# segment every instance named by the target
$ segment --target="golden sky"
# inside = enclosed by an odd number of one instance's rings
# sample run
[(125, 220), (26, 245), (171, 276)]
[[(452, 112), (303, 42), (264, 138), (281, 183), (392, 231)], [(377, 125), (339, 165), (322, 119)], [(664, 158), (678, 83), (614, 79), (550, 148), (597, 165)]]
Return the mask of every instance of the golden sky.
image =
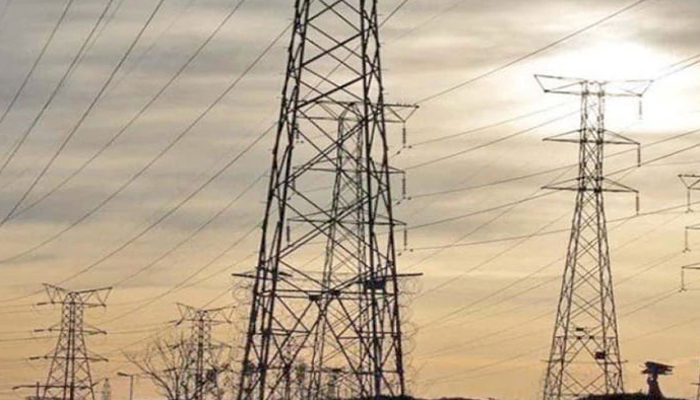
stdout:
[[(409, 243), (399, 259), (399, 270), (424, 272), (421, 279), (408, 283), (405, 316), (411, 371), (411, 393), (420, 396), (454, 396), (529, 399), (538, 397), (548, 351), (574, 199), (571, 192), (548, 193), (540, 187), (575, 174), (576, 146), (541, 141), (546, 137), (578, 128), (578, 98), (543, 93), (532, 76), (537, 73), (601, 79), (657, 79), (645, 98), (641, 115), (636, 100), (610, 100), (607, 127), (642, 143), (643, 166), (636, 170), (634, 153), (608, 158), (606, 170), (641, 193), (641, 215), (635, 218), (634, 196), (612, 194), (605, 199), (627, 390), (636, 391), (644, 386), (640, 365), (650, 359), (676, 365), (675, 374), (661, 382), (668, 394), (691, 397), (700, 368), (700, 287), (700, 274), (688, 273), (689, 290), (680, 294), (680, 267), (697, 261), (700, 233), (690, 234), (692, 251), (683, 253), (683, 228), (700, 220), (684, 208), (685, 192), (677, 174), (699, 171), (700, 111), (700, 65), (675, 72), (679, 62), (700, 54), (700, 3), (695, 0), (649, 0), (576, 35), (570, 35), (635, 2), (616, 0), (409, 0), (382, 28), (384, 78), (389, 101), (421, 105), (409, 125), (409, 149), (400, 149), (400, 131), (392, 140), (392, 165), (408, 170), (408, 200), (400, 203), (396, 216), (409, 224)], [(116, 371), (132, 371), (120, 351), (138, 349), (178, 315), (175, 303), (225, 305), (232, 302), (230, 273), (250, 270), (257, 247), (273, 135), (267, 134), (248, 151), (243, 151), (276, 121), (286, 58), (287, 35), (277, 39), (293, 15), (289, 0), (246, 1), (162, 95), (126, 129), (127, 124), (171, 78), (239, 2), (231, 0), (167, 0), (127, 58), (104, 96), (13, 217), (0, 226), (0, 400), (28, 395), (11, 387), (45, 379), (47, 363), (25, 359), (49, 352), (54, 342), (32, 331), (58, 322), (59, 309), (32, 305), (45, 300), (41, 282), (76, 288), (115, 286), (106, 310), (91, 310), (88, 321), (111, 334), (90, 339), (91, 350), (109, 357), (110, 363), (94, 366), (95, 377), (111, 376), (115, 399), (126, 397), (127, 381), (113, 376)], [(156, 0), (116, 0), (78, 64), (15, 156), (0, 173), (0, 215), (8, 214), (62, 142), (157, 4)], [(61, 78), (108, 0), (76, 1), (28, 83), (0, 125), (0, 146), (3, 162)], [(7, 109), (66, 3), (46, 0), (0, 0), (0, 113)], [(137, 384), (137, 398), (153, 398), (153, 390), (144, 380)], [(401, 1), (380, 1), (381, 12), (386, 17)], [(505, 68), (500, 68), (564, 38), (561, 42)], [(193, 126), (193, 122), (222, 94), (223, 99)], [(256, 59), (272, 41), (272, 49), (256, 64)], [(239, 153), (243, 154), (230, 168), (223, 167)], [(102, 147), (106, 149), (77, 173)], [(105, 146), (123, 128), (118, 140)]]

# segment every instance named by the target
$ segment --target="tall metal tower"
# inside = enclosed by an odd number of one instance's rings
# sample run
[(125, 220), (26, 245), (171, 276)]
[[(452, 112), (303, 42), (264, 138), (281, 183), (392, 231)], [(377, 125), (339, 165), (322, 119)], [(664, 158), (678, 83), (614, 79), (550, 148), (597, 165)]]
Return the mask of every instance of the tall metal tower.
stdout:
[(219, 399), (219, 393), (213, 393), (220, 390), (218, 379), (221, 373), (230, 368), (227, 362), (221, 363), (221, 351), (229, 346), (222, 343), (215, 343), (212, 338), (212, 330), (215, 325), (231, 324), (231, 308), (199, 309), (178, 303), (181, 315), (181, 322), (190, 322), (190, 335), (187, 341), (183, 344), (187, 349), (184, 361), (189, 373), (188, 378), (193, 382), (193, 391), (192, 400), (203, 400), (209, 394), (213, 394), (213, 398)]
[(546, 93), (574, 94), (581, 96), (581, 123), (579, 129), (545, 140), (579, 143), (579, 161), (578, 176), (571, 181), (553, 185), (549, 188), (576, 192), (576, 203), (551, 348), (545, 378), (543, 400), (573, 399), (593, 394), (610, 394), (623, 392), (623, 379), (618, 336), (618, 330), (612, 281), (603, 197), (604, 192), (638, 192), (603, 176), (604, 145), (611, 144), (639, 145), (638, 143), (605, 129), (605, 101), (607, 97), (641, 97), (651, 82), (644, 81), (607, 82), (537, 75), (537, 81)]
[[(404, 395), (405, 388), (395, 235), (395, 228), (401, 224), (393, 216), (392, 177), (403, 175), (389, 166), (387, 122), (405, 122), (404, 110), (409, 114), (415, 109), (387, 105), (384, 101), (379, 43), (378, 0), (321, 1), (296, 0), (293, 27), (276, 139), (273, 150), (272, 167), (257, 264), (251, 277), (254, 281), (238, 396), (239, 400), (287, 400), (298, 395), (310, 400), (321, 398), (332, 381), (344, 376), (342, 392), (349, 397), (369, 399)], [(306, 387), (295, 391), (293, 382), (303, 382)], [(306, 376), (294, 376), (301, 370)]]
[(105, 331), (90, 326), (84, 322), (84, 313), (86, 309), (106, 306), (106, 300), (112, 288), (106, 288), (77, 291), (73, 291), (50, 285), (44, 284), (49, 301), (41, 304), (60, 304), (62, 308), (62, 317), (59, 325), (40, 331), (57, 332), (59, 336), (55, 349), (48, 356), (32, 358), (51, 360), (48, 377), (40, 392), (40, 398), (44, 400), (95, 400), (95, 384), (92, 379), (90, 362), (108, 361), (106, 359), (89, 352), (86, 343), (85, 337), (90, 335), (105, 334)]

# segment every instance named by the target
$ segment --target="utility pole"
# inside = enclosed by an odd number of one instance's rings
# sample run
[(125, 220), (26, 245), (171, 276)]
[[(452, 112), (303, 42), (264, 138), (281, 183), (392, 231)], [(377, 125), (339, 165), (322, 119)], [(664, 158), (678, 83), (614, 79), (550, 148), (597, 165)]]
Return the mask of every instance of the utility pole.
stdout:
[(77, 291), (72, 291), (44, 283), (49, 300), (38, 305), (61, 305), (62, 315), (60, 324), (50, 328), (36, 331), (43, 332), (58, 333), (58, 341), (53, 351), (47, 356), (30, 358), (31, 360), (45, 359), (50, 361), (49, 373), (45, 384), (37, 387), (37, 398), (44, 400), (96, 400), (90, 366), (91, 362), (107, 361), (102, 357), (94, 355), (88, 351), (85, 336), (107, 333), (105, 331), (92, 327), (84, 322), (84, 313), (87, 308), (106, 307), (106, 300), (112, 288), (106, 288)]
[(222, 343), (214, 343), (212, 336), (212, 330), (215, 325), (226, 324), (231, 324), (231, 307), (208, 309), (200, 309), (178, 303), (181, 315), (180, 322), (190, 322), (190, 335), (186, 343), (181, 344), (187, 347), (185, 362), (194, 385), (194, 391), (192, 400), (204, 400), (206, 394), (213, 389), (218, 389), (218, 376), (224, 368), (229, 369), (230, 365), (219, 365), (220, 351), (228, 346)]
[(405, 395), (405, 385), (400, 310), (395, 229), (403, 225), (394, 216), (393, 184), (404, 175), (389, 165), (387, 124), (398, 115), (396, 122), (404, 122), (416, 107), (394, 107), (384, 102), (377, 0), (326, 1), (298, 0), (295, 4), (293, 23), (280, 115), (272, 155), (272, 165), (257, 264), (253, 273), (242, 275), (253, 279), (252, 298), (237, 400), (262, 400), (285, 399), (295, 393), (290, 386), (292, 372), (301, 365), (307, 365), (303, 400), (318, 400), (336, 378), (328, 371), (343, 370), (347, 375), (345, 386), (350, 398), (375, 399)]
[(543, 395), (544, 400), (567, 400), (593, 395), (622, 393), (624, 388), (612, 278), (603, 197), (604, 192), (638, 193), (633, 189), (605, 177), (603, 169), (605, 144), (635, 145), (639, 149), (639, 144), (605, 128), (605, 102), (608, 97), (641, 97), (652, 82), (648, 81), (610, 82), (537, 75), (536, 79), (546, 93), (577, 95), (581, 97), (581, 121), (579, 129), (547, 139), (551, 141), (575, 143), (579, 145), (579, 165), (577, 177), (571, 181), (554, 184), (549, 189), (576, 191), (576, 203), (549, 358), (547, 364)]

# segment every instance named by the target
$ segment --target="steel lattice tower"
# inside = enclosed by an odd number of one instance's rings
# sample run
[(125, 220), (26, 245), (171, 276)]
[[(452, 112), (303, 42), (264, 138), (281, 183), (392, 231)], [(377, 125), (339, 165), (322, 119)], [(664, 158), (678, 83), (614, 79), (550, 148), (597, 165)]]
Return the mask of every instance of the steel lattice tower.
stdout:
[[(692, 207), (692, 192), (700, 190), (700, 175), (694, 174), (679, 174), (678, 176), (686, 188), (686, 192), (687, 208), (686, 212), (690, 213), (693, 212)], [(700, 224), (694, 224), (685, 227), (684, 236), (684, 244), (685, 242), (684, 252), (688, 252), (691, 250), (689, 240), (689, 235), (690, 231), (700, 230)]]
[(576, 192), (576, 203), (551, 348), (545, 378), (543, 400), (572, 399), (594, 394), (623, 393), (623, 379), (608, 241), (604, 205), (604, 192), (637, 192), (631, 188), (610, 180), (603, 175), (604, 144), (639, 144), (605, 129), (605, 97), (641, 97), (649, 85), (649, 81), (605, 82), (537, 75), (537, 79), (546, 93), (574, 94), (581, 96), (581, 122), (580, 129), (545, 140), (579, 143), (579, 161), (578, 176), (571, 182), (553, 185), (549, 188)]
[(40, 358), (50, 360), (50, 367), (47, 380), (40, 392), (40, 399), (45, 400), (95, 400), (95, 391), (90, 368), (90, 362), (107, 361), (104, 357), (97, 356), (89, 352), (86, 343), (85, 336), (106, 333), (101, 330), (90, 326), (84, 322), (84, 313), (87, 308), (106, 307), (106, 300), (112, 288), (77, 291), (71, 291), (51, 285), (45, 284), (45, 288), (49, 298), (49, 302), (40, 304), (60, 304), (62, 308), (61, 324), (42, 331), (57, 332), (59, 336), (56, 347), (52, 353)]
[(101, 396), (101, 400), (111, 400), (112, 398), (111, 385), (108, 378), (106, 379), (105, 379), (102, 387)]
[(224, 367), (228, 369), (228, 365), (219, 365), (220, 352), (228, 346), (221, 343), (215, 343), (212, 338), (212, 330), (215, 325), (231, 324), (231, 308), (199, 309), (178, 303), (181, 315), (181, 322), (190, 322), (190, 335), (187, 341), (183, 344), (187, 350), (184, 362), (187, 367), (189, 377), (192, 381), (194, 390), (192, 400), (203, 400), (208, 393), (219, 388), (218, 377)]
[[(393, 217), (391, 177), (402, 173), (391, 168), (388, 163), (387, 122), (406, 122), (400, 106), (391, 106), (384, 103), (380, 57), (377, 0), (325, 1), (297, 0), (283, 93), (257, 265), (250, 277), (254, 279), (251, 307), (238, 394), (238, 400), (286, 400), (296, 397), (312, 400), (321, 398), (330, 386), (344, 397), (371, 399), (404, 395), (405, 390), (398, 280), (394, 230), (400, 223)], [(415, 108), (405, 107), (409, 115)]]

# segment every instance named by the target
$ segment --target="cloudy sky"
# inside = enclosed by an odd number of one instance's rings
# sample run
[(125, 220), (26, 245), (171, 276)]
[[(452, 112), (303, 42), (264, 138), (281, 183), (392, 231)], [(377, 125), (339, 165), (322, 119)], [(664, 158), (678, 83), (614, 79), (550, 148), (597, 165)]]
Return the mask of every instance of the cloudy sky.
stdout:
[[(387, 97), (392, 101), (421, 105), (408, 127), (409, 149), (401, 149), (399, 131), (392, 140), (393, 165), (408, 170), (408, 199), (398, 206), (398, 217), (409, 224), (409, 241), (399, 260), (399, 269), (426, 274), (405, 289), (413, 295), (405, 315), (409, 336), (412, 393), (419, 396), (535, 398), (541, 389), (574, 200), (571, 192), (546, 192), (541, 186), (575, 175), (576, 147), (541, 141), (545, 137), (577, 128), (577, 98), (543, 93), (532, 76), (537, 73), (601, 79), (655, 78), (640, 110), (635, 100), (610, 100), (607, 126), (642, 143), (643, 167), (631, 170), (637, 160), (632, 151), (607, 159), (606, 170), (641, 193), (641, 215), (635, 218), (635, 196), (609, 195), (606, 204), (627, 389), (636, 391), (645, 385), (639, 367), (648, 358), (676, 365), (676, 373), (662, 382), (669, 395), (691, 396), (700, 364), (700, 273), (688, 272), (689, 290), (680, 294), (680, 267), (698, 260), (700, 233), (690, 233), (690, 252), (684, 252), (683, 227), (699, 222), (695, 214), (685, 212), (685, 190), (676, 175), (698, 171), (700, 130), (700, 66), (690, 66), (700, 58), (700, 3), (695, 0), (409, 0), (393, 15), (399, 0), (380, 1), (383, 16), (392, 15), (382, 27), (383, 63)], [(109, 364), (94, 365), (95, 377), (111, 376), (115, 399), (126, 396), (126, 381), (113, 376), (118, 370), (130, 371), (121, 351), (138, 349), (167, 322), (178, 318), (176, 303), (224, 305), (232, 302), (230, 273), (250, 270), (258, 239), (272, 135), (259, 136), (275, 122), (285, 65), (286, 29), (292, 15), (291, 0), (166, 0), (140, 34), (158, 0), (74, 0), (47, 48), (42, 50), (63, 12), (67, 1), (0, 0), (0, 216), (10, 215), (0, 226), (0, 399), (14, 399), (28, 394), (10, 388), (44, 379), (48, 364), (25, 359), (49, 352), (54, 342), (31, 330), (53, 325), (59, 318), (58, 308), (33, 305), (44, 300), (42, 281), (74, 288), (114, 286), (107, 310), (90, 310), (89, 322), (110, 332), (109, 336), (91, 338), (91, 349), (112, 359)], [(106, 91), (81, 122), (81, 117), (115, 70)], [(137, 383), (137, 396), (153, 396), (146, 382)], [(81, 53), (81, 48), (106, 7), (110, 6)], [(627, 150), (609, 147), (608, 154)]]

